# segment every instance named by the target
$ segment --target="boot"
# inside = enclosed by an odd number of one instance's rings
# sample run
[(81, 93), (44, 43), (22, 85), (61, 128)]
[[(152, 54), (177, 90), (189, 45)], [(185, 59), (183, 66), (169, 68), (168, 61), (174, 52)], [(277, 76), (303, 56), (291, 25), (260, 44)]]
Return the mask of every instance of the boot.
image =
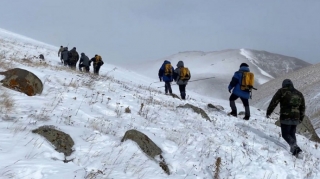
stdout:
[(233, 115), (231, 116), (237, 117), (237, 111), (230, 111), (232, 112), (228, 113), (228, 115)]
[(237, 109), (235, 103), (235, 101), (230, 101), (231, 112), (229, 113), (227, 114), (229, 115), (233, 115), (231, 116), (237, 117)]
[(242, 119), (247, 120), (249, 120), (250, 116), (250, 107), (249, 106), (245, 106), (245, 117)]
[(185, 92), (181, 92), (180, 95), (181, 95), (181, 99), (184, 100), (185, 100), (186, 94)]
[(292, 154), (292, 155), (296, 156), (303, 151), (300, 149), (301, 148), (296, 145), (292, 145), (294, 146), (290, 146), (290, 151)]
[(242, 119), (246, 120), (249, 120), (250, 116), (246, 116)]

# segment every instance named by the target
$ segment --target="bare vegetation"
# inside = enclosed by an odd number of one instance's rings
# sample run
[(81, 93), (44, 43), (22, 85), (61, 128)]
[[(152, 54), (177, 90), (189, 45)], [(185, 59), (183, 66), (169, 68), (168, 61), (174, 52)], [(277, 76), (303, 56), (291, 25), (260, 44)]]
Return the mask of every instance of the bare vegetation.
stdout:
[(0, 109), (1, 113), (6, 113), (10, 112), (14, 109), (15, 103), (14, 101), (8, 93), (4, 92), (0, 95)]

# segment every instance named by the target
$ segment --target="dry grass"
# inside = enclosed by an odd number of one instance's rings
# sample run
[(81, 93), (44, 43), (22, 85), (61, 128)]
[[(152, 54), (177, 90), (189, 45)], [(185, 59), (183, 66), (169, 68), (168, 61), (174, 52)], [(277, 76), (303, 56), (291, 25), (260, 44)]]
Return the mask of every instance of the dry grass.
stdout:
[(215, 163), (215, 170), (214, 179), (219, 179), (220, 177), (219, 176), (221, 165), (221, 159), (222, 158), (218, 157)]
[(3, 113), (11, 112), (14, 109), (15, 103), (14, 101), (8, 93), (5, 92), (1, 94), (0, 97), (0, 111)]

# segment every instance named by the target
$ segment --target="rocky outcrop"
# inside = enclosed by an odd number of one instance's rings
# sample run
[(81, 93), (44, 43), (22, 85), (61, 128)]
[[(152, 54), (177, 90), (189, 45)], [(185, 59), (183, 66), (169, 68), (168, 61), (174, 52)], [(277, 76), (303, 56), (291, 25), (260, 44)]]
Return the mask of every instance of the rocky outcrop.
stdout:
[(214, 105), (210, 103), (207, 105), (207, 107), (212, 109), (216, 111), (223, 111), (224, 109), (222, 106), (218, 105)]
[(72, 138), (67, 134), (63, 132), (56, 129), (55, 128), (54, 126), (42, 126), (38, 128), (33, 130), (32, 129), (32, 133), (36, 133), (42, 136), (54, 146), (56, 151), (61, 152), (59, 153), (64, 153), (65, 156), (70, 156), (73, 151), (72, 148), (74, 144), (74, 142)]
[(195, 112), (201, 115), (202, 117), (211, 122), (211, 119), (210, 118), (204, 110), (200, 108), (193, 105), (186, 103), (188, 104), (186, 104), (182, 106), (178, 106), (177, 108), (187, 108), (191, 109)]
[(5, 77), (4, 79), (0, 81), (2, 84), (4, 86), (11, 89), (27, 94), (29, 96), (33, 96), (37, 94), (41, 94), (43, 90), (43, 84), (41, 80), (35, 75), (29, 71), (23, 69), (17, 68), (13, 68), (15, 69), (11, 69), (4, 72), (0, 72), (0, 75), (4, 75)]
[(125, 134), (123, 138), (122, 137), (121, 142), (125, 142), (124, 141), (129, 139), (137, 143), (140, 148), (145, 154), (154, 159), (155, 157), (159, 155), (160, 157), (159, 165), (167, 174), (171, 174), (170, 173), (169, 169), (164, 159), (161, 154), (162, 152), (162, 150), (146, 135), (136, 130), (128, 130)]

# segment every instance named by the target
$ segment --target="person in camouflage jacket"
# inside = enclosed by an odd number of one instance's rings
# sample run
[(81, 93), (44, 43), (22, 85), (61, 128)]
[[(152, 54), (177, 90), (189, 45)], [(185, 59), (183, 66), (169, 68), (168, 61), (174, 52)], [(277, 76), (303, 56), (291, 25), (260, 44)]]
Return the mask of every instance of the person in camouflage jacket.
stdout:
[(76, 65), (79, 60), (80, 57), (79, 56), (78, 52), (76, 51), (76, 47), (73, 47), (72, 50), (69, 51), (69, 56), (70, 54), (69, 59), (69, 64), (70, 68), (75, 70), (76, 69)]
[(279, 103), (280, 103), (280, 116), (281, 130), (282, 136), (286, 142), (290, 145), (290, 152), (294, 155), (298, 155), (301, 151), (300, 147), (298, 147), (295, 134), (297, 125), (302, 122), (305, 114), (305, 102), (303, 94), (299, 91), (295, 89), (291, 80), (289, 79), (285, 79), (282, 84), (282, 88), (279, 89), (273, 97), (267, 109), (266, 117), (269, 118), (269, 117)]

